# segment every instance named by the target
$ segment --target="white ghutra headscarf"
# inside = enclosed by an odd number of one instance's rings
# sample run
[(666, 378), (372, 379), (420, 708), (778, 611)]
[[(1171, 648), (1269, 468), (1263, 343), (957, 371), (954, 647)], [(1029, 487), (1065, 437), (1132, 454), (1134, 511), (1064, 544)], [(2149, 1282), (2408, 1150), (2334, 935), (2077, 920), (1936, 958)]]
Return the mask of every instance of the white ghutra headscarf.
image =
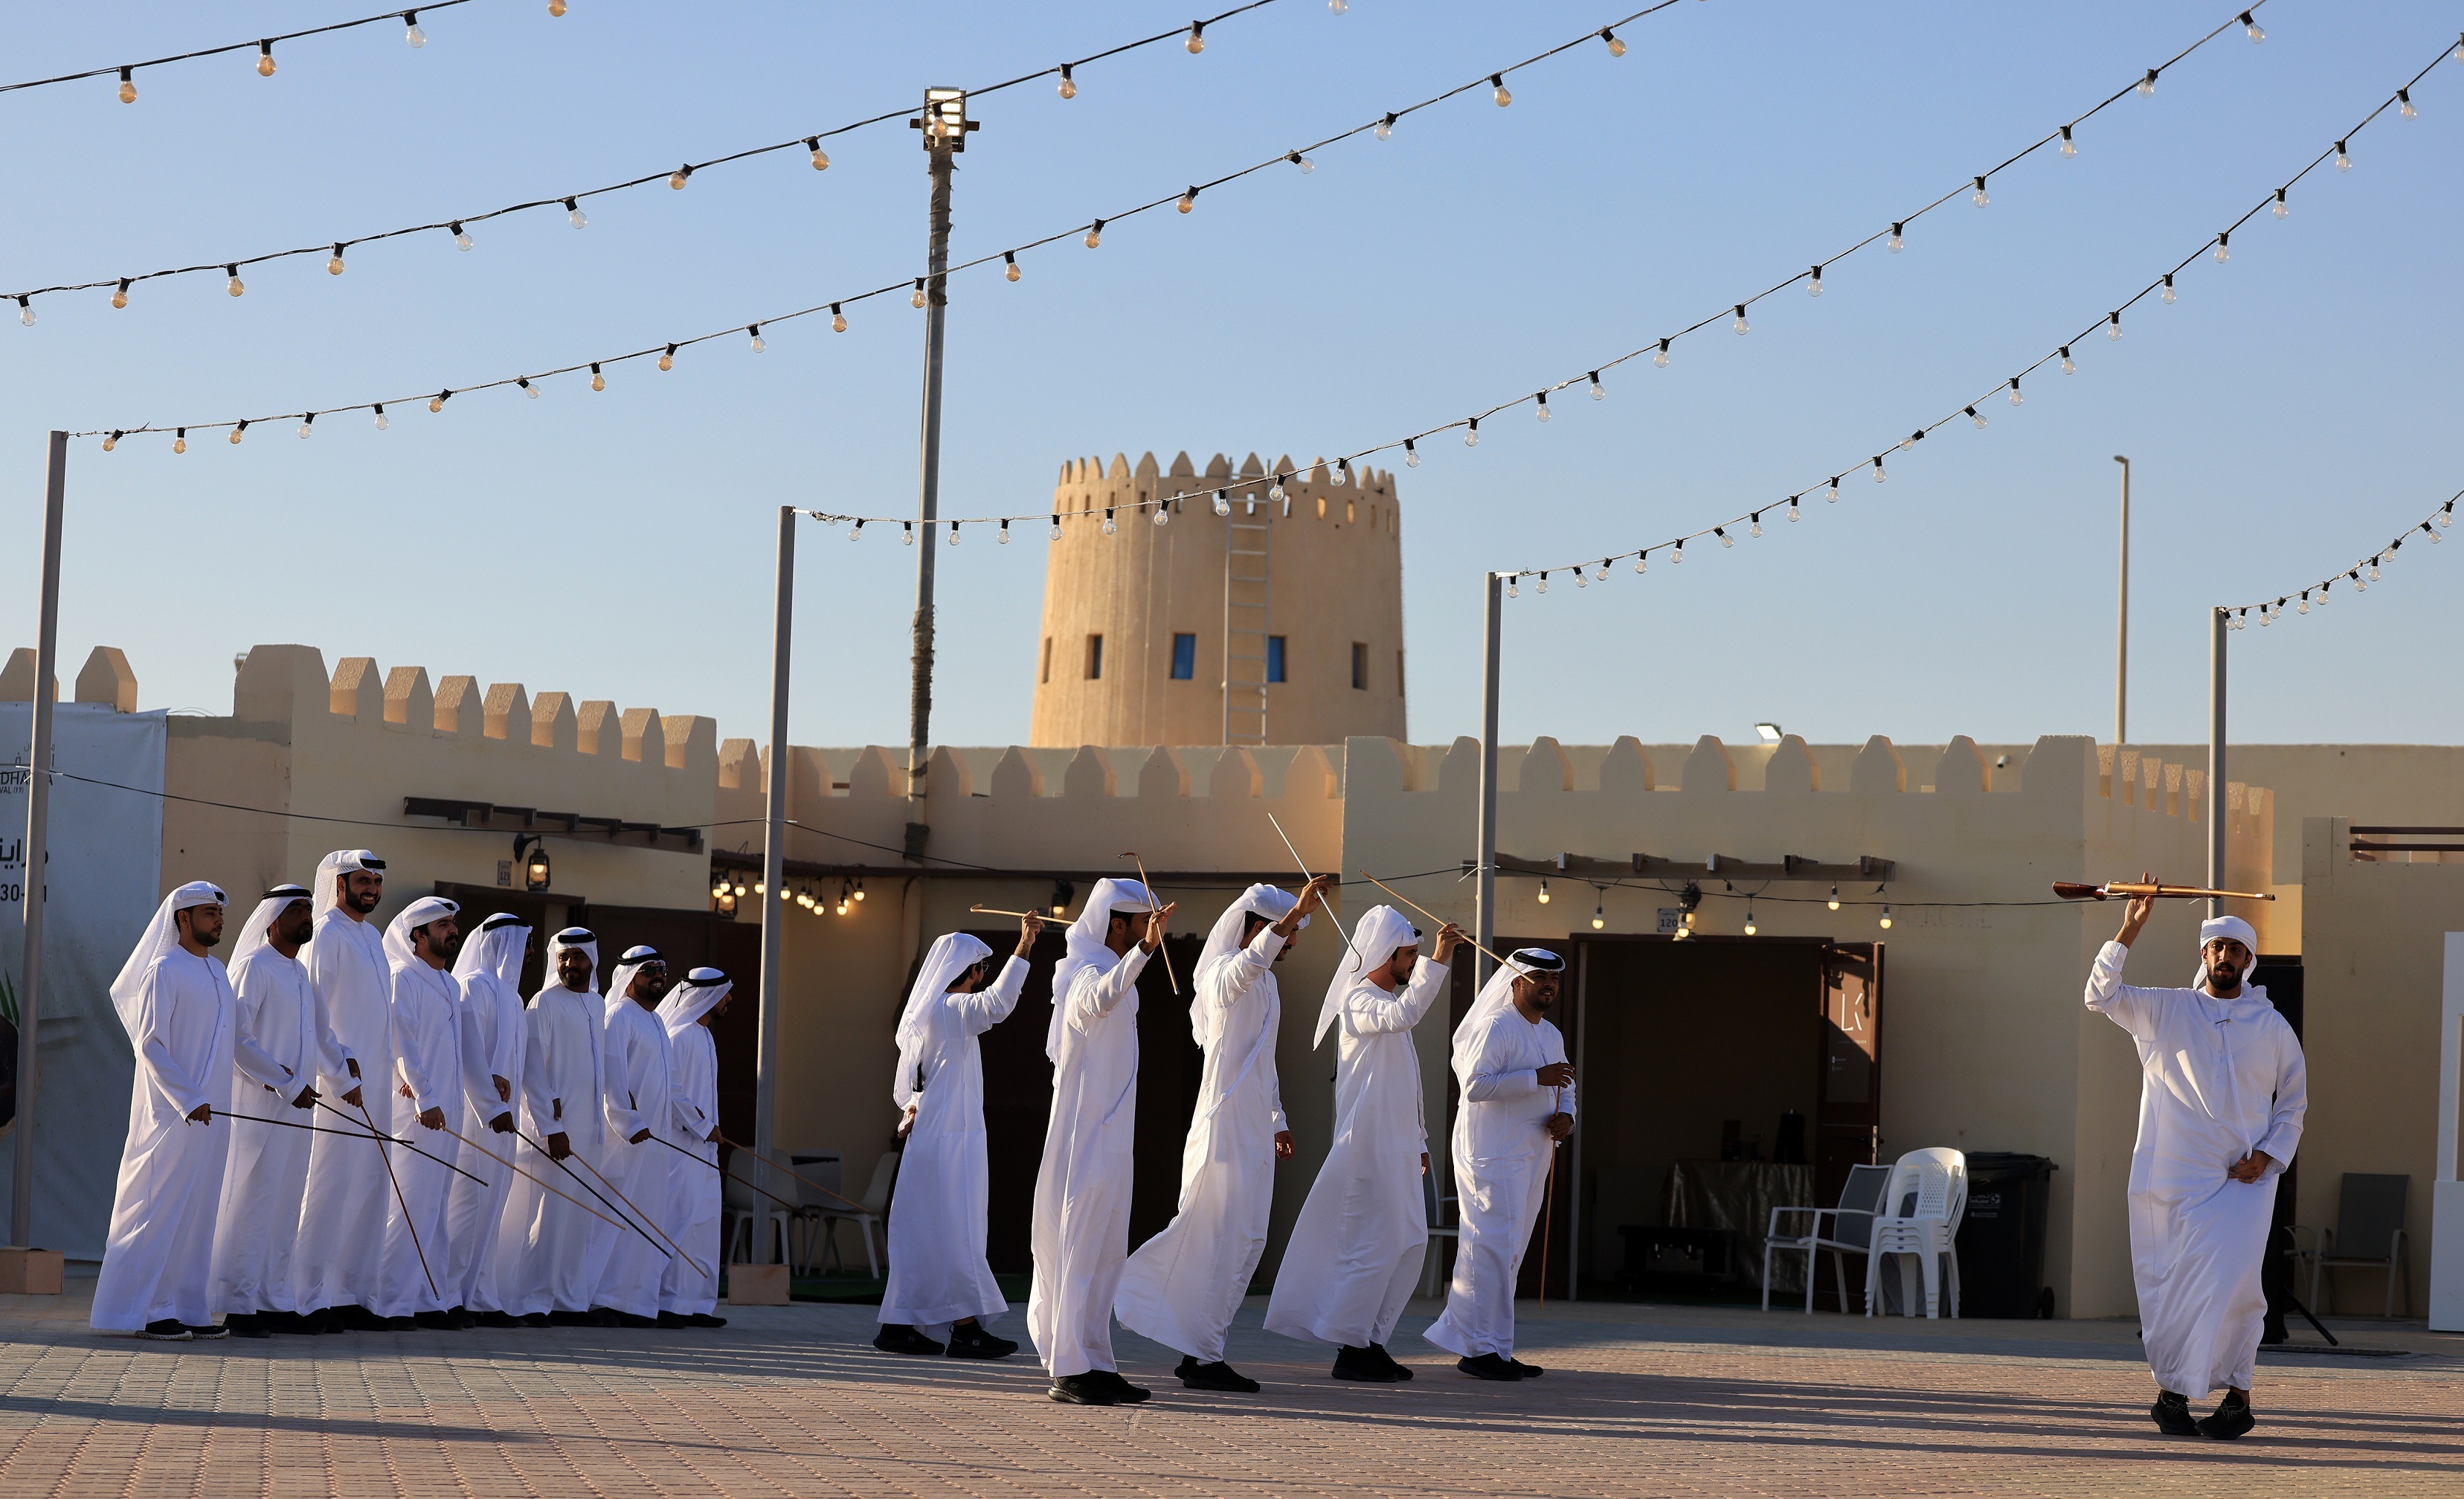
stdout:
[(1518, 979), (1537, 974), (1561, 975), (1567, 967), (1562, 957), (1547, 949), (1533, 947), (1517, 949), (1494, 970), (1452, 1037), (1451, 1063), (1460, 1079), (1482, 1033), (1498, 1013), (1512, 1004), (1512, 986)]
[(927, 952), (912, 984), (894, 1034), (899, 1055), (893, 1081), (893, 1098), (903, 1109), (921, 1089), (918, 1073), (931, 1034), (931, 1013), (957, 980), (969, 969), (992, 956), (992, 949), (979, 938), (962, 932), (950, 932), (936, 938)]
[(655, 1008), (654, 1013), (669, 1035), (673, 1037), (696, 1023), (732, 992), (733, 981), (719, 969), (704, 966), (692, 969), (683, 981), (673, 986)]
[(387, 865), (368, 849), (337, 850), (326, 855), (319, 864), (314, 886), (312, 918), (321, 920), (324, 915), (340, 904), (340, 876), (351, 872), (363, 871), (376, 873), (382, 878)]
[(1095, 962), (1098, 955), (1106, 952), (1106, 937), (1112, 915), (1144, 915), (1156, 909), (1152, 892), (1140, 881), (1106, 878), (1098, 882), (1078, 915), (1066, 930), (1067, 954), (1054, 970), (1051, 983), (1053, 1011), (1046, 1037), (1046, 1054), (1053, 1062), (1058, 1060), (1067, 996), (1078, 975)]
[(228, 966), (235, 971), (244, 959), (259, 949), (269, 945), (271, 927), (291, 905), (306, 902), (314, 907), (313, 892), (298, 885), (285, 884), (275, 886), (265, 893), (243, 928), (227, 959)]
[(559, 972), (562, 953), (568, 950), (581, 951), (591, 960), (591, 973), (583, 989), (576, 992), (597, 996), (600, 974), (597, 939), (594, 933), (585, 928), (575, 926), (561, 930), (548, 938), (542, 990), (566, 987)]
[[(1299, 896), (1268, 883), (1251, 885), (1217, 920), (1192, 971), (1191, 1021), (1194, 1039), (1203, 1048), (1214, 1042), (1226, 1016), (1223, 1009), (1208, 1004), (1201, 997), (1203, 978), (1210, 964), (1241, 950), (1248, 917), (1254, 915), (1270, 923), (1279, 921), (1296, 907)], [(1300, 927), (1305, 929), (1312, 917), (1302, 917)]]
[(458, 913), (458, 903), (443, 897), (429, 896), (414, 901), (398, 915), (385, 932), (383, 945), (390, 965), (405, 965), (417, 961), (413, 935), (417, 929), (436, 920)]
[(1389, 905), (1373, 906), (1355, 926), (1346, 952), (1337, 964), (1326, 993), (1311, 1047), (1321, 1045), (1334, 1023), (1348, 995), (1364, 981), (1366, 971), (1388, 962), (1398, 948), (1417, 945), (1420, 935), (1401, 914)]
[(226, 905), (224, 891), (209, 882), (199, 881), (185, 883), (165, 896), (109, 990), (110, 1000), (133, 1040), (137, 1029), (136, 1005), (147, 973), (155, 961), (178, 946), (175, 915), (180, 911), (209, 905)]
[(532, 928), (511, 914), (499, 913), (484, 918), (474, 933), (465, 941), (451, 969), (456, 979), (466, 981), (484, 973), (501, 981), (508, 991), (515, 993)]

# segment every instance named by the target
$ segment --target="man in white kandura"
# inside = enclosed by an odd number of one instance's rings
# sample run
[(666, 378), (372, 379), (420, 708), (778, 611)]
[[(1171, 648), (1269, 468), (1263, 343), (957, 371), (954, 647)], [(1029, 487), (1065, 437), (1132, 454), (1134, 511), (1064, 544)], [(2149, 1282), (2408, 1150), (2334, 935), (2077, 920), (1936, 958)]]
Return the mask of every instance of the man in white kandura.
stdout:
[[(2143, 1093), (2127, 1196), (2133, 1265), (2145, 1350), (2160, 1393), (2150, 1416), (2166, 1434), (2233, 1439), (2254, 1428), (2249, 1391), (2266, 1307), (2260, 1279), (2277, 1180), (2299, 1146), (2306, 1105), (2306, 1071), (2299, 1042), (2261, 990), (2247, 983), (2257, 938), (2238, 916), (2211, 917), (2201, 926), (2200, 968), (2191, 988), (2139, 988), (2120, 982), (2126, 955), (2153, 911), (2153, 897), (2133, 897), (2117, 937), (2098, 953), (2086, 990), (2086, 1005), (2130, 1032), (2143, 1065)], [(2228, 1392), (2213, 1414), (2194, 1420), (2188, 1401), (2221, 1387)]]
[(657, 1318), (660, 1327), (717, 1328), (726, 1322), (715, 1314), (722, 1198), (717, 1154), (719, 1134), (715, 1047), (709, 1027), (728, 1007), (733, 982), (717, 968), (696, 967), (662, 1000), (655, 1014), (669, 1041), (671, 1103), (667, 1136), (689, 1155), (669, 1153), (669, 1227), (684, 1256), (671, 1256), (661, 1276)]
[(1045, 1050), (1055, 1064), (1054, 1094), (1034, 1201), (1032, 1231), (1034, 1263), (1027, 1314), (1029, 1334), (1052, 1380), (1049, 1398), (1065, 1403), (1106, 1405), (1145, 1400), (1151, 1393), (1118, 1375), (1111, 1340), (1111, 1312), (1127, 1251), (1138, 1064), (1136, 980), (1162, 938), (1171, 906), (1159, 907), (1140, 881), (1101, 880), (1067, 934), (1067, 954), (1054, 971), (1054, 1003)]
[[(348, 1109), (373, 1135), (389, 1123), (393, 1052), (390, 1024), (390, 980), (380, 930), (368, 921), (381, 900), (385, 862), (364, 849), (331, 852), (320, 862), (314, 882), (313, 936), (305, 961), (321, 1025), (337, 1039), (344, 1065), (341, 1075), (320, 1068), (319, 1092), (339, 1099), (366, 1083), (368, 1096)], [(294, 1262), (295, 1304), (312, 1332), (363, 1330), (373, 1325), (367, 1304), (375, 1297), (386, 1222), (395, 1202), (378, 1142), (348, 1134), (348, 1122), (318, 1110), (325, 1124), (344, 1133), (314, 1135)]]
[(91, 1327), (167, 1341), (228, 1336), (213, 1321), (210, 1301), (210, 1258), (231, 1123), (215, 1116), (228, 1109), (232, 1081), (234, 1000), (222, 966), (207, 956), (223, 935), (225, 895), (209, 883), (191, 881), (166, 895), (109, 992), (136, 1056), (126, 1135), (108, 1235), (90, 1313)]
[(1542, 1368), (1513, 1358), (1513, 1297), (1519, 1270), (1535, 1221), (1546, 1206), (1556, 1147), (1573, 1132), (1574, 1104), (1573, 1072), (1559, 1030), (1545, 1017), (1554, 1007), (1565, 965), (1561, 956), (1543, 948), (1517, 949), (1491, 976), (1453, 1038), (1452, 1064), (1462, 1097), (1451, 1140), (1451, 1162), (1461, 1211), (1460, 1241), (1445, 1311), (1422, 1334), (1429, 1342), (1459, 1356), (1458, 1370), (1482, 1379), (1509, 1380), (1540, 1377)]
[[(345, 1050), (322, 1025), (307, 971), (297, 956), (312, 936), (313, 893), (301, 885), (281, 885), (267, 893), (231, 948), (229, 977), (235, 998), (233, 1095), (237, 1111), (317, 1128), (341, 1126), (341, 1118), (318, 1107), (317, 1077), (345, 1072)], [(294, 1265), (312, 1142), (312, 1130), (244, 1124), (232, 1136), (221, 1194), (212, 1255), (213, 1302), (231, 1334), (249, 1337), (305, 1330), (296, 1309)], [(363, 1096), (356, 1083), (341, 1097), (354, 1110)]]
[(1428, 1217), (1422, 1179), (1428, 1168), (1421, 1077), (1411, 1033), (1445, 987), (1449, 959), (1463, 936), (1452, 923), (1440, 928), (1430, 958), (1419, 955), (1419, 935), (1399, 913), (1382, 904), (1365, 913), (1326, 993), (1313, 1046), (1340, 1020), (1333, 1141), (1286, 1246), (1265, 1316), (1266, 1329), (1292, 1337), (1338, 1345), (1333, 1378), (1376, 1382), (1410, 1379), (1413, 1372), (1392, 1357), (1385, 1347), (1420, 1274), (1427, 1240)]
[(991, 977), (992, 950), (967, 933), (945, 933), (927, 951), (898, 1024), (892, 1100), (903, 1111), (899, 1130), (906, 1142), (887, 1228), (889, 1273), (873, 1346), (886, 1352), (939, 1356), (945, 1349), (931, 1334), (946, 1327), (948, 1357), (999, 1358), (1017, 1352), (1017, 1342), (989, 1334), (982, 1323), (1009, 1310), (986, 1262), (988, 1171), (979, 1036), (1009, 1016), (1018, 1003), (1043, 919), (1031, 912), (1022, 917), (1020, 942), (996, 978)]
[(1268, 884), (1252, 885), (1217, 921), (1192, 975), (1191, 1025), (1205, 1060), (1182, 1161), (1176, 1219), (1130, 1256), (1113, 1305), (1123, 1327), (1182, 1353), (1177, 1375), (1188, 1388), (1255, 1394), (1259, 1382), (1233, 1370), (1224, 1359), (1226, 1333), (1245, 1295), (1265, 1244), (1277, 1164), (1295, 1151), (1280, 1100), (1275, 1056), (1281, 1019), (1280, 993), (1274, 972), (1335, 879), (1317, 875), (1296, 896)]
[[(586, 929), (568, 926), (547, 942), (545, 981), (524, 1015), (521, 1088), (525, 1125), (514, 1157), (528, 1173), (557, 1182), (569, 1197), (589, 1204), (605, 1192), (593, 1174), (603, 1157), (602, 1053), (605, 1004), (595, 987), (597, 938)], [(514, 1181), (499, 1232), (496, 1269), (500, 1300), (528, 1327), (590, 1323), (597, 1283), (616, 1230), (589, 1212), (522, 1178)]]
[(613, 1198), (647, 1233), (625, 1232), (609, 1248), (593, 1305), (613, 1314), (619, 1326), (655, 1328), (661, 1281), (670, 1256), (663, 1236), (671, 1236), (668, 1162), (673, 1154), (653, 1135), (669, 1127), (673, 1108), (668, 1037), (652, 1011), (668, 988), (665, 960), (654, 949), (639, 946), (627, 950), (615, 971), (605, 1003), (603, 1072), (606, 1133), (602, 1168)]
[(517, 1142), (514, 1088), (522, 1071), (523, 1010), (517, 986), (532, 929), (514, 915), (499, 913), (487, 916), (462, 947), (451, 970), (459, 990), (460, 1091), (453, 1127), (469, 1139), (451, 1154), (463, 1174), (452, 1178), (448, 1195), (446, 1299), (467, 1323), (498, 1328), (518, 1326), (496, 1281), (496, 1245), (515, 1173), (508, 1167)]
[(386, 1219), (378, 1286), (368, 1308), (392, 1330), (454, 1330), (468, 1325), (452, 1314), (447, 1222), (455, 1141), (449, 1129), (449, 1111), (459, 1112), (463, 1103), (458, 985), (449, 971), (461, 944), (456, 902), (433, 895), (411, 902), (388, 926), (382, 940), (389, 963), (391, 1029), (394, 1045), (391, 1135), (416, 1147), (385, 1146), (392, 1167), (393, 1210)]

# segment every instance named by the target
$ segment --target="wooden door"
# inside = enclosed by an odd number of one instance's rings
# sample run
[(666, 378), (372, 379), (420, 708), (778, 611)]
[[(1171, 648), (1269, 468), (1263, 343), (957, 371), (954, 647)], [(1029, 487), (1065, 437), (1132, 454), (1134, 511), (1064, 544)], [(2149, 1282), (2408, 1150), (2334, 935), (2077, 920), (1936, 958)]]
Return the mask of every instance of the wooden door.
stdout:
[(1879, 1040), (1882, 993), (1883, 943), (1826, 943), (1822, 951), (1820, 1005), (1823, 1019), (1815, 1142), (1815, 1202), (1836, 1203), (1853, 1164), (1874, 1163), (1878, 1156), (1881, 1072)]

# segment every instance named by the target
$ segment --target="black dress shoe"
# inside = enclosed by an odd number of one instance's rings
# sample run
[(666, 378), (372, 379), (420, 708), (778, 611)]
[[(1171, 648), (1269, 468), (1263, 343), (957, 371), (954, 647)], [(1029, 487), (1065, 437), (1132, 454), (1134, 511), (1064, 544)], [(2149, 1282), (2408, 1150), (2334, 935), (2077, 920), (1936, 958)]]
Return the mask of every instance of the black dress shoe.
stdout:
[(1395, 1382), (1398, 1377), (1393, 1372), (1395, 1366), (1392, 1360), (1380, 1357), (1373, 1348), (1343, 1345), (1339, 1349), (1331, 1369), (1331, 1378), (1365, 1382)]
[(2170, 1391), (2162, 1391), (2150, 1409), (2151, 1418), (2163, 1433), (2173, 1436), (2196, 1436), (2200, 1434), (2198, 1422), (2190, 1414), (2187, 1397)]
[(1096, 1378), (1097, 1371), (1086, 1375), (1067, 1376), (1054, 1378), (1048, 1391), (1048, 1398), (1057, 1402), (1089, 1405), (1110, 1406), (1120, 1402), (1120, 1398), (1111, 1384)]
[(624, 1326), (624, 1314), (611, 1307), (592, 1307), (587, 1314), (589, 1320), (587, 1325), (605, 1328), (612, 1328)]
[(270, 1338), (273, 1331), (267, 1324), (265, 1313), (231, 1313), (225, 1318), (224, 1330), (227, 1335), (247, 1338)]
[(2229, 1393), (2214, 1413), (2196, 1422), (2196, 1429), (2201, 1435), (2219, 1440), (2234, 1440), (2255, 1428), (2255, 1421), (2247, 1400), (2238, 1395)]
[(1519, 1378), (1535, 1378), (1541, 1377), (1545, 1372), (1542, 1367), (1525, 1362), (1507, 1356), (1507, 1360), (1508, 1366)]
[(431, 1311), (415, 1313), (410, 1320), (418, 1329), (432, 1331), (455, 1331), (460, 1329), (453, 1312), (443, 1311)]
[(714, 1329), (727, 1326), (727, 1319), (711, 1313), (692, 1313), (687, 1316), (686, 1320), (689, 1326), (698, 1329)]
[(691, 1325), (681, 1313), (663, 1309), (656, 1315), (656, 1325), (663, 1329), (681, 1330)]
[(447, 1313), (453, 1330), (470, 1330), (479, 1326), (479, 1317), (465, 1307), (456, 1307)]
[(1457, 1368), (1461, 1372), (1484, 1380), (1504, 1381), (1518, 1380), (1523, 1377), (1515, 1372), (1509, 1360), (1492, 1353), (1458, 1358)]
[(545, 1329), (558, 1325), (554, 1319), (554, 1314), (549, 1312), (524, 1313), (518, 1320), (520, 1326), (526, 1329)]
[(175, 1341), (190, 1340), (193, 1334), (190, 1329), (174, 1318), (165, 1318), (149, 1322), (136, 1335), (141, 1338), (151, 1340)]
[(522, 1319), (499, 1311), (489, 1311), (476, 1314), (475, 1326), (492, 1329), (515, 1329), (524, 1325)]
[(911, 1325), (883, 1323), (871, 1344), (880, 1351), (897, 1354), (923, 1356), (940, 1356), (945, 1350), (942, 1344), (922, 1334)]
[(390, 1317), (373, 1317), (373, 1330), (386, 1332), (407, 1332), (420, 1330), (422, 1325), (415, 1314)]
[(639, 1330), (658, 1328), (662, 1325), (656, 1316), (648, 1316), (626, 1312), (618, 1312), (616, 1325), (623, 1328)]
[(563, 1310), (560, 1309), (548, 1312), (549, 1325), (561, 1327), (599, 1326), (595, 1312)]
[(1408, 1381), (1414, 1378), (1414, 1372), (1409, 1366), (1403, 1365), (1395, 1359), (1383, 1344), (1373, 1343), (1368, 1346), (1368, 1351), (1384, 1365), (1393, 1380)]
[(1184, 1356), (1175, 1373), (1186, 1388), (1240, 1393), (1258, 1393), (1261, 1388), (1259, 1381), (1241, 1375), (1224, 1361), (1200, 1362), (1193, 1356)]
[(1103, 1380), (1111, 1390), (1119, 1403), (1139, 1403), (1152, 1398), (1151, 1389), (1132, 1384), (1115, 1370), (1090, 1371), (1084, 1378)]
[(948, 1356), (958, 1358), (997, 1359), (1007, 1356), (1017, 1352), (1020, 1345), (1015, 1341), (991, 1334), (978, 1323), (962, 1326), (954, 1326), (950, 1334), (947, 1352)]
[(187, 1329), (193, 1341), (224, 1340), (231, 1335), (228, 1330), (220, 1325), (209, 1323), (205, 1324), (188, 1325)]

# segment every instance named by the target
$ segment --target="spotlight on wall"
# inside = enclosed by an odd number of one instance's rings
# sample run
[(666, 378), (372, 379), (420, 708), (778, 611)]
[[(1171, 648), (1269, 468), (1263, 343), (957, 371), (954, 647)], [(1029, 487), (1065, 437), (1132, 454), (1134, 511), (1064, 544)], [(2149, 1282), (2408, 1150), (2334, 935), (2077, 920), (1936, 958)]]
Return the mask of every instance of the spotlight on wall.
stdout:
[(1770, 722), (1758, 722), (1754, 727), (1759, 737), (1764, 742), (1776, 744), (1783, 738), (1783, 733), (1779, 725)]

